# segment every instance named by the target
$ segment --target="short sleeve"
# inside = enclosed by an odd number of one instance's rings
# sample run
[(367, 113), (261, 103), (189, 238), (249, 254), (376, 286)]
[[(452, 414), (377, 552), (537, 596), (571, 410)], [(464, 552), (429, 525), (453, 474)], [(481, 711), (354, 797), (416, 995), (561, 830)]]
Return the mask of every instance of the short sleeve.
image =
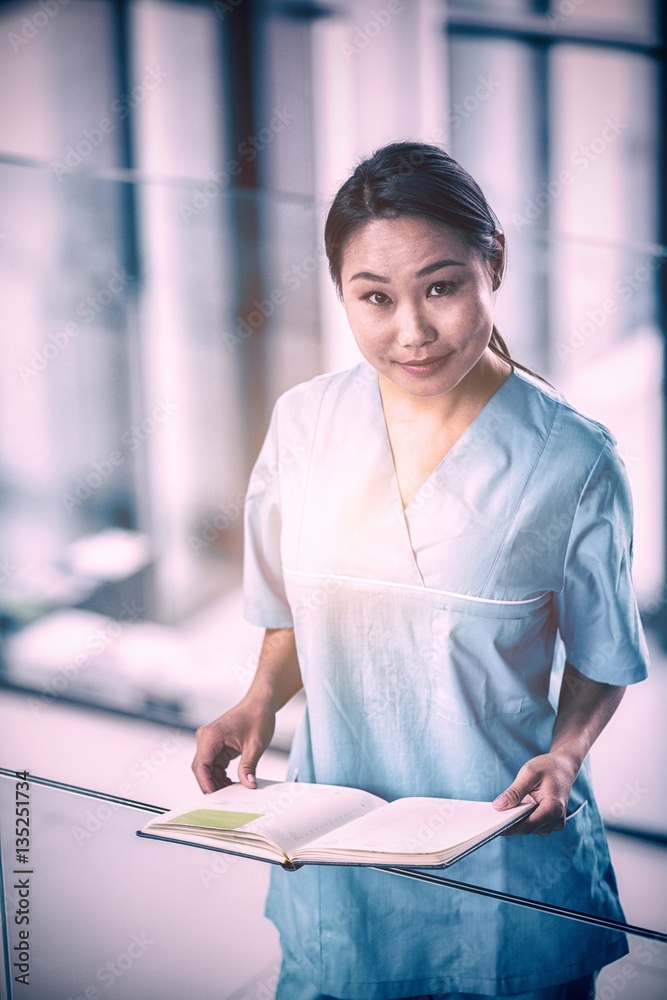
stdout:
[(647, 675), (648, 655), (631, 576), (632, 554), (632, 500), (624, 466), (612, 442), (607, 440), (590, 474), (580, 497), (572, 525), (565, 558), (563, 586), (556, 599), (559, 630), (564, 644), (567, 660), (583, 675), (598, 682), (621, 686), (643, 680)]
[(292, 613), (285, 592), (282, 569), (281, 546), (282, 520), (280, 502), (278, 423), (278, 406), (273, 411), (267, 435), (250, 477), (245, 503), (244, 526), (243, 602), (245, 618), (251, 623), (267, 628), (282, 628), (293, 627)]

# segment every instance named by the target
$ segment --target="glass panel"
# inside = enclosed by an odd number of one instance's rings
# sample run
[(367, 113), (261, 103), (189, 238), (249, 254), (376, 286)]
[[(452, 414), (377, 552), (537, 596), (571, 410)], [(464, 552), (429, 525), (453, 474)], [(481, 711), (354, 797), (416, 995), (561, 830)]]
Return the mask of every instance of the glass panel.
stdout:
[(539, 370), (545, 368), (544, 264), (535, 241), (546, 222), (542, 218), (527, 234), (527, 239), (516, 239), (509, 223), (522, 209), (527, 193), (537, 186), (541, 173), (540, 151), (535, 139), (539, 126), (539, 114), (534, 83), (535, 55), (529, 47), (512, 41), (463, 38), (456, 35), (450, 39), (451, 152), (477, 180), (498, 217), (502, 228), (508, 232), (509, 266), (503, 290), (498, 302), (498, 327), (517, 357)]
[(503, 15), (508, 15), (511, 24), (511, 15), (524, 14), (544, 14), (545, 24), (556, 32), (564, 32), (582, 30), (590, 32), (598, 31), (628, 37), (651, 37), (658, 29), (658, 4), (656, 0), (592, 0), (518, 0), (450, 0), (449, 6), (451, 10), (463, 16), (472, 11), (477, 15), (488, 14), (492, 23), (502, 23)]
[(576, 0), (551, 0), (548, 22), (557, 30), (602, 29), (633, 36), (653, 33), (657, 30), (658, 14), (658, 3), (654, 0)]
[[(321, 371), (317, 288), (326, 268), (320, 248), (321, 207), (306, 199), (229, 190), (210, 179), (131, 184), (74, 174), (59, 181), (51, 169), (0, 165), (0, 209), (3, 219), (0, 318), (6, 331), (0, 349), (0, 467), (5, 497), (0, 513), (0, 626), (3, 669), (11, 681), (34, 688), (46, 703), (62, 695), (198, 725), (210, 690), (226, 671), (230, 688), (241, 695), (255, 661), (258, 632), (244, 625), (237, 599), (241, 561), (241, 529), (247, 479), (277, 394)], [(135, 278), (130, 268), (133, 240), (140, 248), (141, 275)]]
[(4, 57), (0, 63), (0, 89), (5, 97), (0, 103), (0, 130), (3, 152), (48, 161), (69, 162), (70, 167), (84, 163), (88, 170), (120, 165), (118, 99), (122, 96), (116, 90), (116, 68), (114, 63), (113, 4), (107, 0), (70, 0), (66, 4), (48, 1), (41, 6), (28, 3), (3, 4), (0, 13), (0, 26), (4, 42)]
[(608, 426), (615, 435), (632, 485), (635, 522), (634, 577), (640, 605), (649, 607), (659, 593), (663, 578), (663, 471), (664, 441), (662, 432), (664, 343), (657, 319), (657, 289), (660, 272), (665, 266), (665, 253), (651, 254), (630, 251), (620, 246), (597, 246), (563, 239), (552, 246), (552, 266), (555, 273), (569, 276), (553, 299), (552, 379), (573, 405)]
[[(267, 866), (202, 850), (187, 850), (177, 845), (149, 843), (134, 834), (152, 815), (139, 807), (126, 806), (31, 783), (29, 795), (31, 828), (29, 864), (18, 863), (14, 839), (15, 781), (2, 776), (0, 786), (3, 839), (2, 852), (10, 952), (21, 944), (20, 930), (29, 929), (29, 994), (37, 998), (64, 997), (98, 1000), (112, 990), (114, 998), (154, 1000), (180, 996), (196, 1000), (210, 1000), (211, 996), (231, 997), (264, 987), (266, 996), (275, 985), (280, 955), (277, 932), (261, 912), (270, 874)], [(22, 996), (21, 987), (15, 983), (12, 996)], [(16, 923), (25, 913), (30, 924)]]
[[(192, 1000), (274, 996), (280, 957), (278, 934), (261, 912), (269, 878), (269, 865), (196, 848), (139, 839), (134, 833), (151, 818), (151, 806), (65, 790), (32, 782), (27, 793), (14, 776), (0, 776), (0, 813), (2, 820), (2, 867), (5, 883), (3, 911), (12, 963), (4, 997), (23, 995), (13, 977), (27, 973), (34, 997), (58, 996), (99, 1000), (111, 987), (117, 1000), (162, 1000), (167, 996), (186, 996)], [(645, 925), (649, 913), (658, 929), (665, 926), (664, 900), (648, 890), (666, 863), (663, 855), (634, 849), (630, 859), (621, 841), (617, 855), (622, 884), (635, 885), (626, 904), (627, 921)], [(648, 980), (659, 996), (667, 981), (664, 944), (630, 937), (632, 955), (604, 971), (600, 985), (637, 977), (630, 964), (650, 965)], [(23, 809), (24, 795), (29, 795), (30, 845), (17, 848), (14, 831), (17, 800)], [(559, 873), (551, 871), (533, 897), (548, 902)], [(547, 938), (562, 917), (537, 913)], [(496, 888), (512, 893), (512, 884), (502, 879)], [(424, 892), (459, 891), (431, 886)], [(457, 879), (455, 865), (443, 876)], [(647, 907), (645, 889), (653, 900)]]
[[(80, 175), (57, 179), (51, 170), (0, 165), (4, 238), (1, 245), (2, 323), (12, 336), (3, 338), (0, 384), (0, 462), (6, 498), (0, 517), (4, 571), (0, 580), (5, 621), (13, 628), (52, 608), (72, 604), (119, 619), (136, 598), (141, 606), (132, 615), (173, 624), (239, 579), (241, 518), (247, 475), (262, 438), (274, 398), (287, 387), (319, 373), (319, 328), (317, 286), (324, 264), (317, 246), (321, 209), (304, 199), (230, 192), (212, 180), (131, 185)], [(112, 527), (135, 533), (125, 538), (128, 564), (110, 567), (103, 538), (82, 553), (71, 544)], [(136, 279), (133, 272), (134, 240), (140, 247), (143, 273)]]
[(653, 60), (637, 55), (601, 51), (577, 46), (560, 45), (553, 48), (550, 60), (549, 105), (550, 181), (561, 181), (558, 192), (550, 200), (551, 225), (556, 231), (632, 244), (655, 242), (657, 235), (657, 68)]
[(489, 12), (490, 14), (507, 13), (528, 13), (532, 11), (534, 7), (534, 0), (457, 0), (450, 0), (449, 7), (454, 10), (463, 14), (472, 10), (476, 12)]
[(265, 54), (260, 82), (262, 107), (256, 141), (263, 152), (263, 185), (271, 189), (303, 195), (313, 194), (315, 187), (315, 175), (313, 129), (313, 60), (311, 50), (312, 21), (289, 16), (290, 11), (278, 3), (273, 7), (270, 3), (263, 6), (264, 16), (260, 23), (262, 52)]
[(2, 428), (2, 470), (8, 504), (2, 514), (6, 533), (3, 550), (12, 564), (21, 566), (40, 557), (54, 561), (60, 548), (80, 535), (113, 523), (133, 528), (137, 522), (133, 488), (135, 455), (128, 451), (115, 461), (124, 416), (130, 409), (129, 357), (126, 336), (132, 284), (122, 252), (122, 192), (117, 185), (103, 185), (82, 175), (74, 185), (51, 172), (4, 165), (0, 169), (0, 206), (4, 227), (1, 270), (3, 337), (0, 391), (0, 424)]
[(128, 58), (131, 81), (130, 94), (121, 99), (121, 109), (131, 112), (134, 166), (149, 176), (183, 178), (213, 175), (231, 158), (226, 148), (224, 123), (229, 116), (228, 97), (222, 78), (220, 37), (224, 27), (224, 16), (214, 3), (171, 4), (158, 0), (135, 0), (127, 5), (128, 23)]
[(663, 463), (662, 404), (663, 337), (658, 325), (657, 297), (659, 273), (665, 257), (649, 249), (657, 237), (656, 67), (651, 60), (637, 56), (562, 46), (554, 48), (550, 63), (550, 177), (555, 184), (549, 203), (550, 224), (555, 231), (580, 238), (555, 240), (549, 261), (558, 291), (551, 296), (551, 373), (571, 402), (609, 426), (616, 433), (634, 488), (636, 535), (635, 578), (640, 600), (646, 603), (662, 584), (663, 506), (661, 467)]
[(656, 246), (657, 200), (656, 69), (652, 59), (559, 44), (547, 56), (525, 44), (454, 37), (449, 39), (452, 60), (451, 143), (454, 153), (481, 184), (506, 233), (508, 244), (508, 273), (497, 303), (497, 325), (516, 358), (546, 376), (578, 409), (607, 425), (618, 438), (634, 491), (636, 534), (634, 571), (639, 598), (643, 605), (653, 604), (663, 582), (663, 531), (662, 334), (658, 326), (658, 278), (665, 252)]

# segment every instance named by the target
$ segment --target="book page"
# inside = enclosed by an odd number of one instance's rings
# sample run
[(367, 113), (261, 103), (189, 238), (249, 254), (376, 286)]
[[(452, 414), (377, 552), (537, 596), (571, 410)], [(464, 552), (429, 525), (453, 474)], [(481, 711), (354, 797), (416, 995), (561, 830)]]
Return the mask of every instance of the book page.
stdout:
[(339, 850), (343, 853), (353, 851), (368, 851), (408, 855), (439, 853), (461, 847), (470, 841), (482, 839), (505, 826), (534, 805), (523, 805), (500, 812), (487, 802), (420, 797), (399, 799), (387, 804), (382, 810), (363, 817), (349, 824), (343, 829), (332, 832), (319, 838), (309, 846), (313, 852), (328, 849)]
[(367, 814), (386, 804), (384, 800), (368, 792), (346, 787), (297, 782), (280, 784), (274, 788), (270, 807), (262, 817), (247, 824), (244, 828), (244, 832), (258, 833), (274, 842), (290, 857), (297, 848), (308, 844), (319, 837)]
[(259, 779), (257, 790), (248, 789), (238, 783), (192, 800), (186, 808), (173, 810), (151, 821), (144, 829), (173, 829), (176, 837), (182, 825), (201, 827), (233, 844), (246, 838), (262, 837), (277, 845), (288, 857), (293, 850), (330, 831), (386, 804), (384, 799), (362, 790), (338, 786), (295, 782), (271, 782)]

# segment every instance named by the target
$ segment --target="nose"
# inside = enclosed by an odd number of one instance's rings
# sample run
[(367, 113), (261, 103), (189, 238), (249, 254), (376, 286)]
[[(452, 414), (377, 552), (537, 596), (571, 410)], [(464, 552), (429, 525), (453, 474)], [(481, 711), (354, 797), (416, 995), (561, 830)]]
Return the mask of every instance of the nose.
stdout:
[(396, 338), (397, 342), (402, 348), (413, 349), (421, 347), (436, 340), (438, 335), (436, 330), (429, 321), (417, 304), (407, 303), (396, 314), (397, 330)]

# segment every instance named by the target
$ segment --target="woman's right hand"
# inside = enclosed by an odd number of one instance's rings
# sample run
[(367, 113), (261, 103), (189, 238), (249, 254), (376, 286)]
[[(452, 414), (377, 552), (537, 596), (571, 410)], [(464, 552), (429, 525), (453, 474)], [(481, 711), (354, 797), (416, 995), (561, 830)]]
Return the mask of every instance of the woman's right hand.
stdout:
[(241, 783), (249, 788), (256, 788), (255, 773), (259, 759), (269, 745), (275, 729), (275, 712), (260, 700), (246, 697), (236, 706), (213, 721), (199, 728), (196, 733), (197, 749), (191, 768), (203, 793), (209, 793), (233, 783), (226, 772), (231, 761), (240, 755), (241, 759), (238, 768), (238, 777)]

